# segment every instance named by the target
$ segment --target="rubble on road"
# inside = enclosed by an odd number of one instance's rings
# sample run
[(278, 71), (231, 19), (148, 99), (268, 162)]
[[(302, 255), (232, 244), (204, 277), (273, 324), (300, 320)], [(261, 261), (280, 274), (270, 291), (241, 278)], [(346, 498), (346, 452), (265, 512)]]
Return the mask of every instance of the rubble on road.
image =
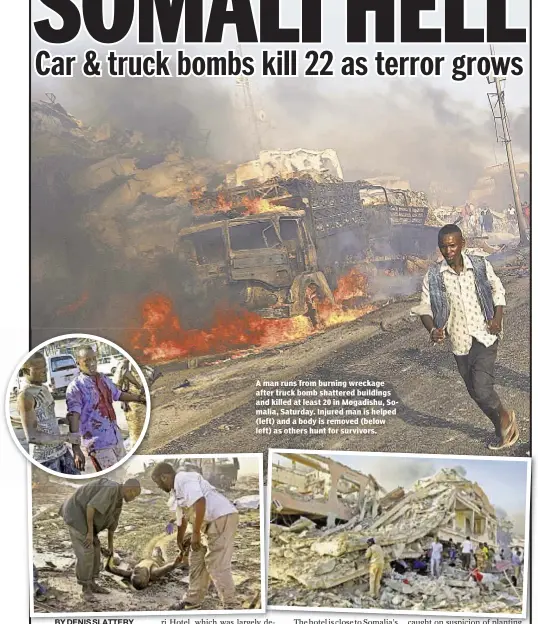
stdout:
[(417, 481), (411, 490), (405, 494), (400, 488), (386, 495), (385, 506), (376, 518), (369, 514), (359, 520), (356, 515), (345, 523), (329, 529), (319, 527), (308, 518), (302, 517), (289, 527), (273, 523), (270, 528), (270, 605), (354, 608), (373, 608), (417, 610), (439, 610), (485, 612), (520, 612), (521, 602), (506, 577), (495, 575), (479, 586), (464, 569), (444, 563), (441, 578), (427, 577), (411, 570), (402, 574), (386, 569), (380, 599), (376, 602), (368, 596), (369, 561), (364, 557), (368, 538), (372, 537), (383, 549), (387, 562), (410, 561), (423, 557), (435, 536), (444, 541), (462, 542), (468, 534), (475, 545), (484, 541), (496, 547), (497, 520), (495, 512), (485, 494), (478, 485), (467, 480), (454, 470), (443, 469), (433, 477)]

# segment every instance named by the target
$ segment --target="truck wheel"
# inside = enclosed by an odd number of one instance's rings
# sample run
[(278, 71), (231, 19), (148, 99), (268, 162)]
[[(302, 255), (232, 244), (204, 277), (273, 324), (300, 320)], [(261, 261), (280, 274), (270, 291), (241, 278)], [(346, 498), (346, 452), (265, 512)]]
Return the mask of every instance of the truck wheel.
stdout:
[(314, 329), (317, 329), (321, 324), (319, 313), (319, 302), (320, 300), (318, 287), (314, 284), (310, 284), (307, 288), (305, 293), (306, 309), (306, 315), (309, 319)]

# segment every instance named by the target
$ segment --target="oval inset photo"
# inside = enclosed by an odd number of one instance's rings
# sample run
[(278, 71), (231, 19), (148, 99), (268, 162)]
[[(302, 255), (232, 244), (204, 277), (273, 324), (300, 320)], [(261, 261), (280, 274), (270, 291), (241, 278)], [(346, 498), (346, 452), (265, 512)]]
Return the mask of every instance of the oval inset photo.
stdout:
[(131, 356), (118, 346), (103, 338), (85, 334), (69, 334), (46, 341), (31, 351), (18, 365), (9, 383), (6, 401), (6, 411), (9, 427), (14, 441), (33, 464), (49, 473), (79, 479), (114, 470), (133, 454), (142, 441), (148, 427), (150, 410), (150, 386), (158, 374), (152, 367), (138, 365)]

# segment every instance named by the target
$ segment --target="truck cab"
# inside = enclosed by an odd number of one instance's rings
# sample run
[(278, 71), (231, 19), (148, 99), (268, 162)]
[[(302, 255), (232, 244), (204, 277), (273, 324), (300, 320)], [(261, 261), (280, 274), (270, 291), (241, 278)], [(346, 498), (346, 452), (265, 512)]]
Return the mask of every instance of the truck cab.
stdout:
[(244, 307), (266, 318), (284, 318), (308, 313), (308, 289), (316, 288), (322, 298), (333, 297), (323, 273), (318, 269), (316, 249), (305, 223), (305, 212), (300, 210), (275, 210), (275, 211), (212, 222), (182, 230), (179, 236), (180, 242), (179, 246), (202, 280), (232, 286), (236, 290), (234, 300)]

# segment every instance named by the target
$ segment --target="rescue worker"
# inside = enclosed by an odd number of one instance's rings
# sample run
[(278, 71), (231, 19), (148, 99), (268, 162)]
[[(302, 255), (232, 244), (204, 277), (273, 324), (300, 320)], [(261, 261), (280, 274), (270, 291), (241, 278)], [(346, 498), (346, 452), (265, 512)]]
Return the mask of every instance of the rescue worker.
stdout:
[(449, 539), (448, 548), (448, 552), (449, 558), (451, 562), (455, 562), (457, 554), (456, 546), (455, 545), (452, 539), (452, 538)]
[(490, 570), (490, 566), (491, 560), (489, 547), (487, 543), (484, 543), (483, 546), (484, 559), (485, 571), (489, 572)]
[[(212, 580), (224, 608), (238, 608), (234, 583), (231, 571), (231, 564), (234, 548), (234, 539), (238, 524), (238, 511), (232, 503), (197, 472), (176, 472), (173, 466), (165, 462), (161, 462), (154, 467), (151, 480), (162, 490), (169, 493), (173, 492), (177, 523), (177, 546), (183, 552), (184, 537), (188, 524), (192, 524), (192, 530), (189, 557), (189, 589), (183, 600), (172, 606), (170, 610), (199, 610)], [(202, 533), (207, 544), (202, 544)]]
[(59, 514), (67, 525), (77, 563), (75, 568), (77, 581), (82, 587), (83, 597), (88, 600), (94, 600), (94, 594), (105, 594), (110, 592), (96, 583), (100, 570), (101, 545), (99, 541), (98, 534), (106, 529), (108, 533), (108, 551), (113, 554), (114, 544), (114, 534), (117, 528), (124, 501), (129, 503), (141, 494), (141, 487), (139, 481), (135, 479), (129, 479), (122, 484), (113, 481), (106, 478), (100, 478), (78, 488), (63, 504), (60, 509)]
[(369, 561), (370, 596), (375, 599), (379, 598), (382, 574), (384, 569), (385, 561), (385, 555), (383, 550), (380, 546), (376, 544), (374, 538), (370, 538), (367, 540), (368, 548), (366, 551), (365, 556)]
[[(137, 443), (141, 436), (146, 419), (146, 405), (142, 403), (130, 402), (122, 402), (122, 408), (124, 412), (128, 427), (131, 449)], [(132, 369), (132, 365), (126, 357), (118, 366), (114, 372), (113, 381), (116, 386), (123, 392), (133, 395), (144, 393), (144, 387)], [(142, 370), (147, 382), (149, 388), (163, 374), (148, 366), (143, 366)]]
[(471, 557), (473, 550), (473, 546), (469, 535), (465, 539), (462, 544), (461, 555), (462, 568), (465, 570), (470, 570), (471, 564)]
[(512, 580), (513, 584), (517, 586), (519, 582), (521, 575), (522, 557), (522, 553), (517, 547), (512, 554), (511, 561), (513, 568), (513, 573)]
[(478, 547), (474, 553), (475, 557), (476, 567), (480, 572), (484, 572), (485, 570), (486, 559), (483, 547), (484, 547), (484, 543), (479, 543)]
[(431, 549), (431, 573), (434, 578), (438, 578), (441, 574), (441, 564), (442, 560), (443, 546), (439, 539), (438, 535), (432, 544)]

